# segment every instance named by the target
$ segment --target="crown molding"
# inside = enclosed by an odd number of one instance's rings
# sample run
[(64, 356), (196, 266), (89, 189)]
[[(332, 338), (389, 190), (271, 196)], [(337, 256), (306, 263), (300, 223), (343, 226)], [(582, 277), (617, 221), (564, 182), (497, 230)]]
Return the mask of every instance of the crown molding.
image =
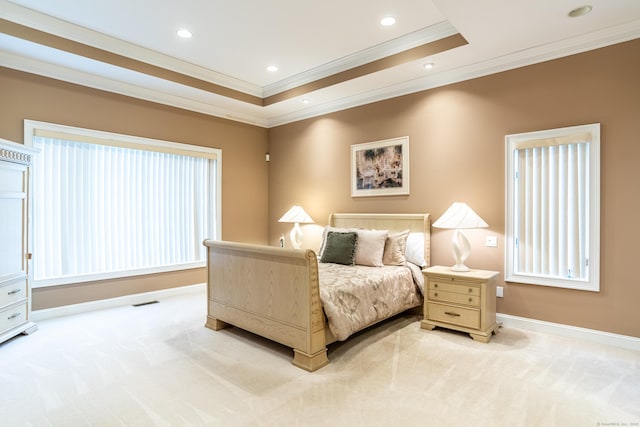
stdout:
[[(29, 58), (11, 53), (0, 51), (0, 63), (5, 67), (78, 85), (119, 94), (125, 96), (161, 104), (252, 125), (267, 128), (268, 124), (267, 120), (256, 115), (240, 113), (235, 109), (216, 106), (214, 102), (204, 102), (185, 96), (179, 96), (153, 88), (148, 88), (114, 79), (107, 78), (99, 75), (70, 68), (37, 59)], [(208, 96), (219, 96), (208, 93)]]
[[(143, 86), (142, 82), (135, 84), (91, 73), (0, 50), (0, 62), (3, 66), (68, 82), (226, 119), (266, 128), (278, 126), (425, 90), (547, 61), (635, 39), (640, 37), (640, 19), (622, 25), (509, 54), (453, 69), (431, 72), (423, 77), (376, 89), (341, 99), (303, 108), (290, 113), (269, 116), (269, 109), (255, 106), (248, 108), (241, 102), (227, 99), (214, 94), (202, 92), (203, 96), (196, 99), (193, 95), (199, 91), (176, 83), (167, 82), (177, 90), (171, 91)], [(0, 0), (0, 10), (6, 19), (29, 26), (34, 12)], [(352, 67), (358, 60), (367, 61), (364, 51), (352, 56), (343, 58), (345, 62), (326, 64), (337, 67), (350, 63)], [(431, 28), (437, 38), (453, 30), (446, 21)], [(163, 56), (148, 51), (158, 62), (159, 66), (166, 67)], [(15, 17), (16, 8), (30, 12), (18, 21)], [(381, 55), (383, 50), (378, 46), (365, 53), (372, 55)], [(326, 69), (313, 69), (307, 77), (300, 74), (296, 78), (310, 78), (312, 72), (333, 72)], [(77, 38), (73, 33), (57, 33), (62, 37)], [(422, 33), (414, 35), (413, 43), (417, 43)], [(216, 99), (224, 99), (223, 106), (216, 105)], [(95, 47), (110, 49), (109, 45)], [(123, 45), (117, 41), (116, 45), (121, 49)], [(388, 50), (399, 46), (386, 46)], [(74, 31), (87, 30), (77, 27)], [(166, 58), (171, 62), (176, 62), (171, 58)]]
[(366, 92), (352, 96), (268, 119), (268, 127), (274, 127), (331, 113), (368, 104), (485, 76), (568, 56), (640, 38), (640, 19), (619, 26), (575, 37), (502, 56), (494, 59), (440, 72), (431, 73), (427, 76)]
[(395, 54), (432, 42), (457, 34), (459, 33), (447, 20), (439, 23), (377, 45), (322, 65), (266, 86), (263, 91), (265, 98), (321, 79)]
[(140, 46), (113, 37), (4, 0), (0, 0), (0, 7), (2, 19), (39, 31), (109, 52), (201, 80), (261, 98), (265, 98), (279, 93), (391, 55), (457, 34), (457, 30), (447, 21), (442, 22), (344, 57), (264, 87), (259, 86)]
[(80, 43), (147, 63), (162, 68), (183, 74), (258, 97), (263, 97), (263, 91), (262, 87), (208, 69), (122, 40), (71, 23), (18, 5), (5, 0), (0, 0), (0, 7), (2, 18), (21, 25)]

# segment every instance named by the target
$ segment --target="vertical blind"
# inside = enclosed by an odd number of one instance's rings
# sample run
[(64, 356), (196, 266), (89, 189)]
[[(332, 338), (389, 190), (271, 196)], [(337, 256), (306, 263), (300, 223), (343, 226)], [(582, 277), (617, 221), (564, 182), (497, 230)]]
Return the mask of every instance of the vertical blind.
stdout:
[(33, 172), (34, 199), (33, 220), (34, 244), (34, 277), (36, 281), (172, 266), (184, 266), (205, 261), (205, 252), (201, 242), (214, 230), (208, 230), (211, 206), (209, 202), (211, 181), (215, 175), (216, 159), (82, 142), (39, 136), (33, 136), (33, 145), (41, 150), (35, 161)]
[(532, 144), (520, 148), (515, 151), (516, 179), (516, 241), (515, 272), (571, 279), (585, 279), (588, 274), (588, 247), (589, 237), (588, 216), (589, 196), (588, 185), (589, 145), (588, 141), (567, 143), (561, 140), (553, 142)]

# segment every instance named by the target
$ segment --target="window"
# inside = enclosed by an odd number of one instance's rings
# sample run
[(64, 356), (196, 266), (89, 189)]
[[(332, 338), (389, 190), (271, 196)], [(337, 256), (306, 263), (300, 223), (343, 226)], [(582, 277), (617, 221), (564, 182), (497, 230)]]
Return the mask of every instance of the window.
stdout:
[(599, 291), (599, 263), (600, 163), (600, 124), (586, 125), (506, 136), (506, 261), (506, 281), (594, 291)]
[(33, 186), (33, 271), (34, 287), (201, 267), (206, 265), (206, 251), (201, 242), (206, 238), (218, 238), (220, 226), (220, 150), (25, 120), (25, 141), (41, 151), (34, 159), (31, 181)]

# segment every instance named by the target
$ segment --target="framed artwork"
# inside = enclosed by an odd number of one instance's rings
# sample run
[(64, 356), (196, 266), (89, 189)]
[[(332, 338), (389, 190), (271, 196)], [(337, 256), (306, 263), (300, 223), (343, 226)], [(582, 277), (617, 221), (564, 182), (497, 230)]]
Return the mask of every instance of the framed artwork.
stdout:
[(404, 137), (351, 145), (351, 197), (385, 196), (392, 195), (409, 195), (409, 137)]

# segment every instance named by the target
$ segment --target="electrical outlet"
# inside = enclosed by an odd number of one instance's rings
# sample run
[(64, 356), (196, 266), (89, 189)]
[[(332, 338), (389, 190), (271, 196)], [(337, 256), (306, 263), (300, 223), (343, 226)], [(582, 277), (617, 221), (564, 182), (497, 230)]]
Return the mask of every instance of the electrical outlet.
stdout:
[(487, 236), (486, 239), (486, 246), (489, 247), (497, 247), (497, 236)]
[(496, 295), (498, 298), (502, 298), (503, 296), (503, 287), (501, 286), (497, 286), (496, 291)]

